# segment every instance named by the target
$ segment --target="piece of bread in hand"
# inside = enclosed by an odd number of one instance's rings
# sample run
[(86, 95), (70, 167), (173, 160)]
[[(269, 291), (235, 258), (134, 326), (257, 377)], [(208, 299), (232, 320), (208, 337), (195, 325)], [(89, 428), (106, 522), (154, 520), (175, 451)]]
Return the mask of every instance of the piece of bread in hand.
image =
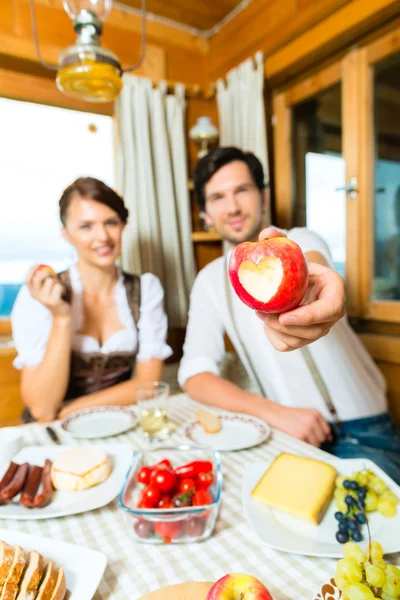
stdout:
[(31, 600), (36, 597), (40, 582), (41, 582), (44, 570), (44, 561), (42, 556), (37, 552), (33, 550), (29, 554), (27, 562), (27, 567), (24, 573), (19, 587), (19, 591), (17, 596), (17, 600)]
[(139, 600), (205, 600), (206, 596), (214, 583), (208, 582), (188, 582), (162, 588), (145, 595)]
[(197, 413), (197, 418), (206, 433), (211, 434), (216, 433), (221, 430), (221, 421), (219, 417), (205, 410), (200, 409)]
[(53, 485), (57, 490), (72, 491), (80, 491), (96, 485), (107, 479), (111, 471), (111, 466), (106, 452), (100, 448), (93, 446), (76, 446), (65, 451), (58, 453), (55, 458), (52, 466), (51, 477)]

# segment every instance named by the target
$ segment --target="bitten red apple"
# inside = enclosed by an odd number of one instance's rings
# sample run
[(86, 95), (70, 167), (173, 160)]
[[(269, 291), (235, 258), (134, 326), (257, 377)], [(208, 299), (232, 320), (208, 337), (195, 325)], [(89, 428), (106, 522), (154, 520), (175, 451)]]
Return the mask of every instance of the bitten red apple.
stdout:
[(39, 264), (35, 272), (36, 273), (40, 271), (42, 271), (47, 270), (49, 276), (56, 277), (57, 275), (53, 268), (49, 266), (44, 264)]
[(252, 309), (270, 313), (280, 313), (288, 311), (298, 306), (304, 297), (308, 285), (309, 277), (306, 259), (300, 247), (293, 241), (285, 237), (274, 237), (257, 243), (247, 242), (240, 243), (233, 251), (229, 263), (229, 272), (230, 280), (235, 291), (241, 300)]
[(256, 578), (250, 575), (239, 573), (234, 573), (226, 575), (217, 581), (211, 588), (206, 596), (206, 600), (273, 600), (272, 596), (264, 585)]

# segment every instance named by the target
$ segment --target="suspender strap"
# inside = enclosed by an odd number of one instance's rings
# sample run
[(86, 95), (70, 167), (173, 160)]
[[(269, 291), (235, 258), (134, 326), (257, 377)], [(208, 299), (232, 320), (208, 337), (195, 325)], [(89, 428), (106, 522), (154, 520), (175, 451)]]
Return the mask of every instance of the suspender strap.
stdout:
[(256, 385), (258, 394), (262, 396), (268, 396), (262, 385), (260, 380), (252, 364), (250, 357), (244, 344), (240, 336), (235, 319), (233, 307), (231, 287), (228, 275), (226, 256), (225, 254), (224, 271), (224, 277), (226, 297), (230, 319), (242, 354), (245, 358), (246, 362), (245, 366), (249, 375), (253, 380)]
[(339, 419), (330, 394), (325, 383), (313, 358), (308, 347), (302, 347), (300, 350), (317, 387), (329, 411), (333, 418), (336, 423), (340, 423)]

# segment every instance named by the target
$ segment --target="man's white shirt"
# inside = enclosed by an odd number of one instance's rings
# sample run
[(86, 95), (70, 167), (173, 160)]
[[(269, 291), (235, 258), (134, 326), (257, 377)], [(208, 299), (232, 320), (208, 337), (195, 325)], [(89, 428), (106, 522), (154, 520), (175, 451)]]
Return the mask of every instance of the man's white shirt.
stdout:
[[(192, 289), (188, 324), (183, 357), (179, 368), (178, 379), (181, 387), (193, 376), (205, 372), (220, 374), (220, 365), (225, 355), (224, 332), (228, 334), (250, 376), (252, 372), (247, 363), (249, 358), (263, 389), (265, 396), (283, 405), (299, 408), (317, 408), (328, 421), (332, 418), (301, 352), (297, 350), (285, 353), (275, 350), (264, 333), (263, 324), (252, 309), (243, 304), (229, 285), (236, 329), (232, 322), (227, 297), (226, 275), (227, 257), (223, 256), (206, 266), (198, 275)], [(387, 411), (386, 388), (384, 377), (344, 317), (333, 327), (328, 335), (307, 346), (329, 392), (339, 418), (343, 421), (375, 415)], [(318, 235), (304, 228), (296, 228), (286, 232), (287, 236), (297, 242), (305, 253), (311, 251), (320, 252), (332, 265), (328, 247)], [(236, 331), (247, 351), (247, 357), (243, 352)]]

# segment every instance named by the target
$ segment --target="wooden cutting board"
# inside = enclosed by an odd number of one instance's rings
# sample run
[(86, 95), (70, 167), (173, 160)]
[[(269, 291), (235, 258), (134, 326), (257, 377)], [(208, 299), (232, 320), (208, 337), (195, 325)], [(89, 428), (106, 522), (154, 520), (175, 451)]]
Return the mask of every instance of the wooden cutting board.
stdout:
[(165, 587), (145, 595), (139, 600), (205, 600), (207, 593), (214, 583), (208, 582), (189, 582)]

